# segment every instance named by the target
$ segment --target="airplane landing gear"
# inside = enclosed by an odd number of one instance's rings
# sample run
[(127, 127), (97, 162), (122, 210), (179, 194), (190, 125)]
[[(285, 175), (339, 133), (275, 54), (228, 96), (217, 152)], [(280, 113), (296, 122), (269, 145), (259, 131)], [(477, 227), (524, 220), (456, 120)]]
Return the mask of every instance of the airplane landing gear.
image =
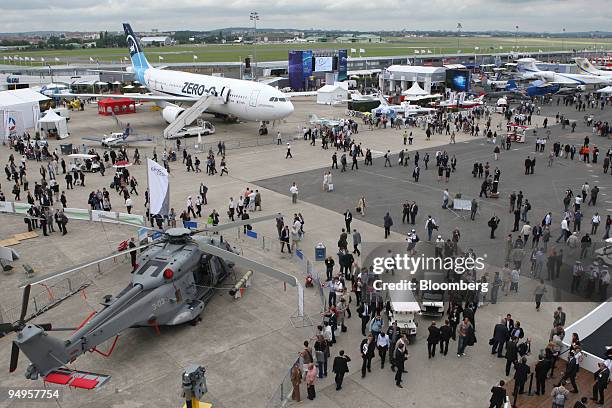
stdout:
[(267, 125), (266, 122), (262, 122), (260, 125), (259, 130), (259, 135), (267, 135), (268, 133)]

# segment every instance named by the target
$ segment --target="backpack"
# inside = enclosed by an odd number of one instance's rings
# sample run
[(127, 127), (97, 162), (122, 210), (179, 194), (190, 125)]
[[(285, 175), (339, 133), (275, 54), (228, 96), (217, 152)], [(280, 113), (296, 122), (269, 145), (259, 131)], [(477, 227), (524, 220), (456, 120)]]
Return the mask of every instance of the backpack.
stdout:
[(556, 394), (553, 400), (553, 405), (554, 403), (555, 407), (564, 407), (564, 406), (566, 399), (564, 395), (564, 394), (559, 393), (557, 394)]

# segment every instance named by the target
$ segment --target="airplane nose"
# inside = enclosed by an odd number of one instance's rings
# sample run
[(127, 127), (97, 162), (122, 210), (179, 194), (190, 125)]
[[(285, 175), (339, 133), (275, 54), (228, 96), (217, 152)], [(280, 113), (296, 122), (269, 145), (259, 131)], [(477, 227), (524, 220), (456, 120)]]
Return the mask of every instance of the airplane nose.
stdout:
[(290, 102), (289, 101), (286, 105), (286, 112), (285, 116), (287, 116), (291, 115), (294, 111), (294, 107), (292, 103)]

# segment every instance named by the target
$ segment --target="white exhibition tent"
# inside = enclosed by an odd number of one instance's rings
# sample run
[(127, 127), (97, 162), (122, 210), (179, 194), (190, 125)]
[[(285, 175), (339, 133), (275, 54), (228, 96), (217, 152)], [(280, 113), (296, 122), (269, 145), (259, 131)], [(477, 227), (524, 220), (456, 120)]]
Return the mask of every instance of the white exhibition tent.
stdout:
[(40, 93), (27, 88), (14, 90), (4, 91), (0, 91), (0, 111), (4, 111), (3, 117), (6, 118), (0, 125), (0, 134), (4, 134), (5, 129), (10, 120), (12, 128), (16, 126), (19, 134), (25, 132), (25, 129), (34, 128), (40, 116), (40, 109), (39, 102), (51, 99)]
[(419, 86), (418, 82), (414, 81), (411, 87), (408, 89), (402, 92), (402, 96), (403, 95), (411, 97), (420, 97), (425, 96), (430, 94)]
[(317, 90), (317, 104), (336, 104), (348, 99), (348, 83), (337, 82), (332, 85), (325, 85), (321, 88)]
[(64, 139), (68, 137), (66, 118), (59, 116), (55, 111), (50, 109), (46, 112), (44, 117), (40, 118), (38, 121), (38, 125), (41, 137), (46, 136), (50, 130), (54, 129), (57, 133), (58, 139)]
[(597, 92), (600, 93), (612, 94), (612, 86), (607, 86), (603, 88), (598, 90)]

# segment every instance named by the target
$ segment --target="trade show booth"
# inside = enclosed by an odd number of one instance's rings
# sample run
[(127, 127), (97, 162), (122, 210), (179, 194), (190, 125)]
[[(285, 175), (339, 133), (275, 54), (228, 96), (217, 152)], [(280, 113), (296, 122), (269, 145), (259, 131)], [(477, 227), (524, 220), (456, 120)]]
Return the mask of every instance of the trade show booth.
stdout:
[(55, 137), (58, 139), (64, 139), (69, 136), (67, 128), (66, 118), (62, 117), (52, 110), (48, 110), (45, 114), (45, 116), (38, 120), (38, 127), (41, 138), (50, 138)]
[(98, 101), (98, 114), (106, 116), (110, 116), (114, 113), (116, 115), (135, 113), (136, 111), (135, 105), (135, 101), (128, 98), (112, 99), (114, 98), (106, 98)]

